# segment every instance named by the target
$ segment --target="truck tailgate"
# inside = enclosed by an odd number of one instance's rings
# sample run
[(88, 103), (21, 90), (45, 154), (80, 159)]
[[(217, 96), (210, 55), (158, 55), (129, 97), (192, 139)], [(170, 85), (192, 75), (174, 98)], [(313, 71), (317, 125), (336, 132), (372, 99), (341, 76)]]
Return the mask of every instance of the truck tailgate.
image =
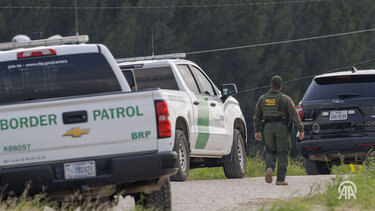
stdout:
[(82, 158), (103, 157), (116, 154), (121, 155), (152, 152), (157, 150), (157, 127), (154, 103), (151, 90), (134, 93), (119, 93), (75, 98), (40, 101), (0, 106), (0, 146), (0, 167), (22, 166), (34, 163), (43, 163), (57, 161), (70, 161)]

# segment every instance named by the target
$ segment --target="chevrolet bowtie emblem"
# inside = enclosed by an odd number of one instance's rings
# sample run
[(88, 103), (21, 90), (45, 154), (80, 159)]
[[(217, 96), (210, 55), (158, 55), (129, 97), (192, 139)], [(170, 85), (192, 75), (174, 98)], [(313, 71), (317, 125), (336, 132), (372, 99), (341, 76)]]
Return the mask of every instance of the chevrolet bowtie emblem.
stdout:
[(64, 135), (63, 136), (81, 137), (81, 135), (86, 134), (88, 134), (89, 130), (90, 129), (82, 129), (78, 128), (74, 128), (69, 131), (66, 131)]

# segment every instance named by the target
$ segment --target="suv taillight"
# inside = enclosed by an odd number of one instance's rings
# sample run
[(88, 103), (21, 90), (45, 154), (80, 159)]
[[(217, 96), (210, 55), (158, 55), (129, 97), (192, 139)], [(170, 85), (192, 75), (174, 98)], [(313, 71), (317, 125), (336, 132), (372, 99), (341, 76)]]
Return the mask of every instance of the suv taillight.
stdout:
[(171, 137), (171, 127), (170, 122), (168, 118), (169, 114), (167, 104), (165, 101), (155, 101), (156, 113), (157, 117), (158, 129), (158, 138), (162, 138)]
[(297, 105), (296, 108), (298, 114), (301, 120), (302, 120), (303, 110), (303, 106), (301, 105)]
[(41, 50), (36, 50), (28, 51), (18, 52), (17, 54), (17, 58), (19, 59), (35, 57), (45, 56), (56, 55), (56, 51), (53, 49), (39, 49)]

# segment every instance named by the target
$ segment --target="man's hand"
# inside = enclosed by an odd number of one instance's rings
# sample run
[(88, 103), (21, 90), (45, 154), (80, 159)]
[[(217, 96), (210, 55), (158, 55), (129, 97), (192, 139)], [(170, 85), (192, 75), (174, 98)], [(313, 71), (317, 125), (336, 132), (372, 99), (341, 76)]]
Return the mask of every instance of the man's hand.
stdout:
[(299, 140), (303, 140), (305, 135), (305, 133), (303, 132), (299, 132), (299, 137), (298, 135)]
[(262, 139), (262, 134), (260, 132), (256, 132), (254, 136), (256, 137), (254, 138), (258, 141), (261, 141)]

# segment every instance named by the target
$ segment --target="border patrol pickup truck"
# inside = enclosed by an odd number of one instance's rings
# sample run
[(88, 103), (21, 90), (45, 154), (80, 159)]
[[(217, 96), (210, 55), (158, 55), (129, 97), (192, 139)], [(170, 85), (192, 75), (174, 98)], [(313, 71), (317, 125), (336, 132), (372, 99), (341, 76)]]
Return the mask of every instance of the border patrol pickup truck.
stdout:
[(132, 89), (145, 90), (157, 87), (161, 88), (164, 92), (160, 92), (167, 103), (171, 114), (170, 116), (172, 135), (175, 139), (173, 146), (174, 151), (176, 151), (178, 156), (176, 165), (178, 168), (178, 173), (170, 178), (176, 181), (184, 181), (188, 175), (189, 168), (223, 166), (225, 174), (227, 178), (242, 178), (246, 170), (246, 155), (245, 151), (246, 129), (245, 121), (239, 105), (238, 101), (230, 96), (237, 92), (235, 84), (223, 84), (220, 91), (198, 65), (193, 62), (183, 59), (185, 54), (181, 54), (174, 54), (145, 57), (118, 59), (119, 65), (128, 81), (131, 85)]
[(108, 49), (100, 44), (77, 44), (88, 41), (88, 36), (78, 36), (0, 44), (0, 186), (3, 192), (20, 194), (25, 190), (25, 185), (30, 181), (30, 193), (35, 194), (44, 190), (52, 195), (56, 194), (65, 195), (80, 190), (82, 194), (110, 196), (125, 190), (125, 194), (132, 194), (139, 203), (146, 206), (151, 206), (164, 210), (170, 209), (171, 205), (170, 185), (168, 177), (176, 173), (176, 155), (171, 146), (174, 141), (172, 120), (168, 105), (173, 97), (159, 89), (132, 92), (119, 67)]

